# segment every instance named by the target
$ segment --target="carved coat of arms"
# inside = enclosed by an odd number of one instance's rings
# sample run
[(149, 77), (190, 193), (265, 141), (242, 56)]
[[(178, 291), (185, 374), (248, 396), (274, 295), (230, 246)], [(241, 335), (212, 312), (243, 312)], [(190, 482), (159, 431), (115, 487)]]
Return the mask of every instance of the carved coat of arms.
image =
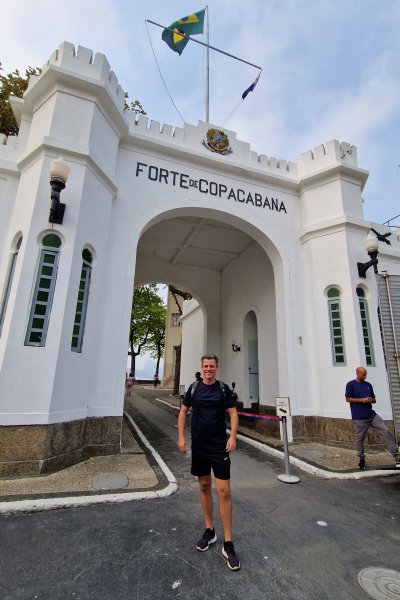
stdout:
[(209, 150), (217, 153), (226, 155), (232, 152), (232, 149), (230, 148), (228, 136), (222, 131), (217, 129), (212, 128), (207, 131), (207, 140), (203, 140), (203, 143)]

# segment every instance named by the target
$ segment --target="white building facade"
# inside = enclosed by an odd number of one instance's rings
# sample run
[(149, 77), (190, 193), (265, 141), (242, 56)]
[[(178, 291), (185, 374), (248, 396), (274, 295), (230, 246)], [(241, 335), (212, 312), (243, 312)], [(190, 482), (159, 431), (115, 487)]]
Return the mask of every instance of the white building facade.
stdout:
[[(273, 407), (277, 395), (290, 397), (292, 413), (289, 426), (291, 439), (310, 438), (338, 442), (351, 439), (348, 405), (344, 402), (344, 387), (358, 365), (368, 365), (368, 378), (376, 388), (379, 414), (388, 421), (393, 420), (393, 381), (389, 381), (378, 318), (378, 284), (372, 268), (360, 279), (356, 263), (369, 260), (363, 242), (371, 226), (363, 217), (361, 194), (368, 172), (358, 167), (356, 147), (333, 140), (301, 155), (293, 164), (255, 153), (231, 131), (222, 131), (207, 123), (173, 128), (124, 111), (124, 94), (104, 55), (64, 42), (45, 65), (40, 76), (32, 79), (23, 99), (11, 101), (20, 124), (19, 137), (4, 139), (0, 149), (0, 278), (1, 306), (0, 365), (0, 474), (36, 474), (58, 469), (91, 454), (118, 452), (124, 395), (124, 381), (133, 285), (154, 282), (171, 284), (192, 294), (202, 312), (182, 335), (182, 383), (189, 384), (198, 366), (193, 350), (184, 351), (192, 342), (196, 351), (217, 353), (221, 358), (220, 377), (228, 383), (234, 381), (243, 406)], [(50, 196), (49, 171), (52, 160), (62, 156), (71, 171), (60, 201), (66, 205), (63, 223), (49, 223)], [(391, 247), (380, 243), (378, 268), (396, 279), (400, 276), (400, 244), (397, 235), (391, 235)]]

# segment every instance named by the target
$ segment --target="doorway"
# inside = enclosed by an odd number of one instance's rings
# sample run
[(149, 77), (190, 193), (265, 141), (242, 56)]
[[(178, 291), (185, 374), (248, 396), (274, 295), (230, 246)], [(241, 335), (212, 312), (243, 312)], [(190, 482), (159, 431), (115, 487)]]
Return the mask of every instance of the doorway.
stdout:
[(258, 345), (258, 327), (256, 314), (252, 311), (248, 311), (244, 320), (244, 334), (243, 338), (246, 344), (247, 356), (246, 364), (248, 372), (247, 381), (248, 385), (247, 386), (248, 391), (246, 407), (250, 408), (258, 413), (260, 401), (259, 394), (259, 368)]

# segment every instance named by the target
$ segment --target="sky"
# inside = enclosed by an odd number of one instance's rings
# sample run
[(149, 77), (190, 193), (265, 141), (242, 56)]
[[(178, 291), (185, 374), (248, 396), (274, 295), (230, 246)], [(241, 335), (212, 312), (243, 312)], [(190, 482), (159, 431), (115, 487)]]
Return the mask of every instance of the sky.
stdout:
[[(332, 139), (348, 142), (358, 147), (358, 165), (371, 173), (363, 193), (365, 219), (381, 223), (400, 214), (400, 0), (220, 0), (209, 0), (210, 44), (262, 67), (263, 71), (257, 87), (240, 105), (233, 117), (226, 123), (226, 118), (241, 99), (241, 94), (254, 80), (258, 73), (256, 69), (210, 50), (210, 121), (212, 125), (235, 131), (239, 139), (250, 143), (253, 151), (289, 161), (295, 160), (304, 152)], [(190, 41), (181, 56), (171, 51), (161, 39), (162, 29), (144, 22), (149, 19), (165, 26), (205, 7), (190, 0), (155, 0), (148, 2), (113, 0), (14, 0), (3, 3), (0, 27), (0, 60), (6, 73), (18, 68), (42, 66), (63, 40), (105, 54), (121, 85), (131, 100), (139, 99), (151, 119), (176, 126), (182, 126), (182, 120), (165, 91), (154, 56), (183, 120), (193, 124), (205, 119), (204, 98), (204, 48)]]

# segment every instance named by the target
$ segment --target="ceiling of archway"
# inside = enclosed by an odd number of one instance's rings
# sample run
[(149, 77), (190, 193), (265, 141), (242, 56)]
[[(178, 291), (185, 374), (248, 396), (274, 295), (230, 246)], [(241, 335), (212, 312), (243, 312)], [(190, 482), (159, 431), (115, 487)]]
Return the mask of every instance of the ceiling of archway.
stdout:
[(160, 260), (176, 266), (180, 265), (202, 267), (221, 271), (232, 261), (238, 258), (242, 252), (252, 244), (253, 240), (245, 233), (227, 224), (214, 220), (196, 217), (179, 217), (157, 223), (143, 234), (138, 245), (137, 258)]

